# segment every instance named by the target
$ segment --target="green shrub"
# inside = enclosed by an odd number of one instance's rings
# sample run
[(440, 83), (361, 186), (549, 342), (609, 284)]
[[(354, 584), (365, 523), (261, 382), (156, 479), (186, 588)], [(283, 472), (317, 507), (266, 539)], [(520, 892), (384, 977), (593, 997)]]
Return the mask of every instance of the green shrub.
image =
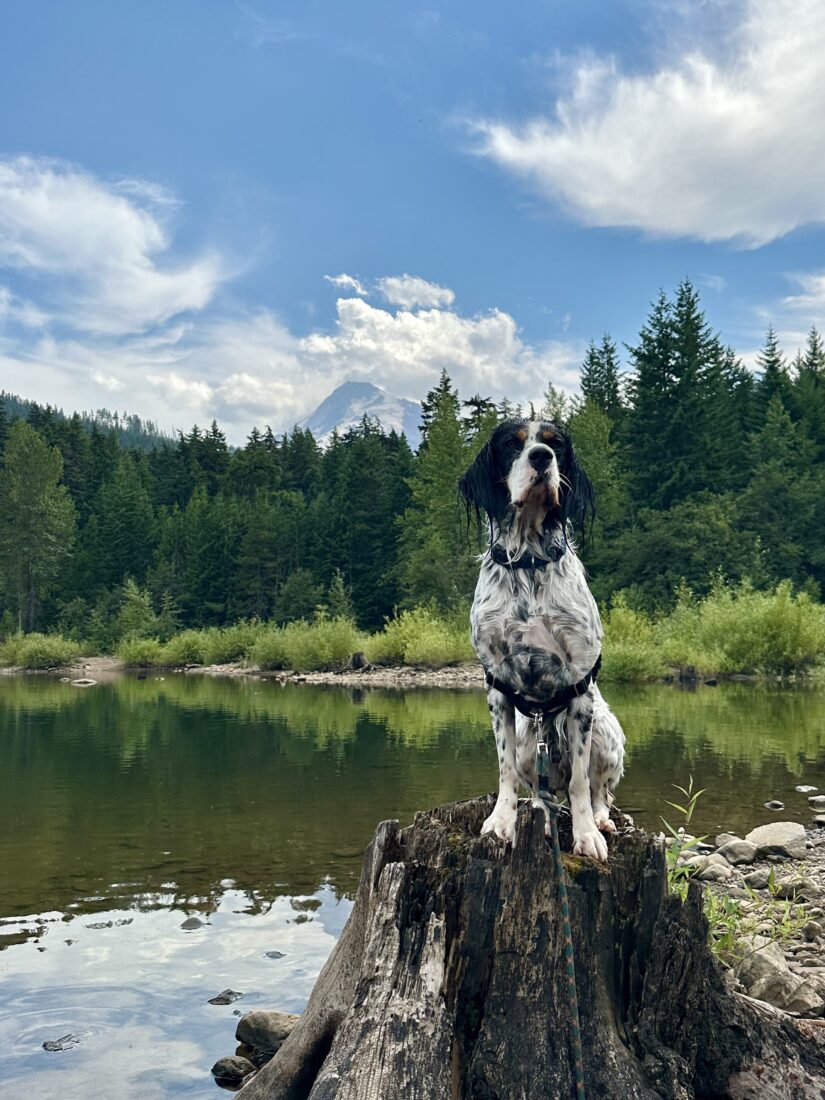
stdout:
[(174, 636), (161, 647), (161, 664), (168, 667), (174, 667), (189, 664), (206, 664), (204, 655), (206, 647), (205, 631), (193, 630), (189, 629)]
[(473, 660), (475, 656), (470, 639), (468, 617), (464, 611), (448, 619), (439, 617), (435, 611), (426, 607), (419, 607), (412, 610), (404, 611), (386, 623), (383, 631), (367, 639), (365, 653), (369, 661), (376, 664), (408, 664), (434, 666), (453, 664)]
[(117, 655), (127, 666), (136, 667), (156, 667), (164, 664), (162, 658), (163, 648), (158, 638), (130, 638), (121, 642), (117, 650)]
[(262, 632), (250, 651), (249, 658), (252, 663), (263, 669), (285, 669), (289, 667), (284, 639), (284, 628), (270, 627)]
[(603, 665), (601, 674), (605, 680), (622, 681), (639, 681), (656, 679), (663, 675), (666, 670), (664, 661), (656, 640), (656, 626), (647, 615), (629, 607), (623, 594), (619, 593), (614, 599), (612, 607), (604, 619)]
[(254, 622), (242, 622), (226, 628), (210, 628), (202, 632), (202, 656), (205, 664), (221, 664), (248, 658), (254, 646), (267, 629), (262, 623)]
[(271, 628), (262, 634), (252, 648), (249, 655), (252, 662), (263, 668), (273, 669), (287, 668), (299, 671), (315, 671), (339, 668), (346, 664), (353, 652), (363, 648), (365, 640), (351, 620), (346, 618), (331, 619), (321, 616), (311, 623), (301, 621), (290, 623), (281, 628)]
[(67, 639), (60, 635), (48, 635), (36, 633), (13, 635), (0, 645), (0, 665), (19, 667), (30, 669), (44, 669), (71, 664), (84, 650), (84, 646), (75, 640)]

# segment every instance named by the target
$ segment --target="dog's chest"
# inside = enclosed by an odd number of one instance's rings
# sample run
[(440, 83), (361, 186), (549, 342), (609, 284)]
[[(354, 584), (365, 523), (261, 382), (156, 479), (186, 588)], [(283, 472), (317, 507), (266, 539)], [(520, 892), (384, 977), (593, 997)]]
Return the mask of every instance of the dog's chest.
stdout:
[(602, 632), (598, 611), (577, 559), (570, 559), (541, 572), (517, 574), (502, 568), (493, 567), (482, 570), (476, 591), (472, 613), (473, 641), (484, 667), (526, 688), (540, 681), (550, 684), (569, 682), (586, 674), (594, 664), (600, 651)]

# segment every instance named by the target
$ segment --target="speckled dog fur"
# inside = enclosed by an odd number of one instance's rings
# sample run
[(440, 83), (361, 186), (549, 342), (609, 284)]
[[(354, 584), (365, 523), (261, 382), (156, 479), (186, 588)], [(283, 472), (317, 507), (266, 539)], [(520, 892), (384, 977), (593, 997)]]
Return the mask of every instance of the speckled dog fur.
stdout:
[[(495, 562), (488, 551), (483, 557), (471, 613), (473, 643), (486, 673), (506, 683), (526, 699), (540, 703), (588, 674), (600, 654), (603, 633), (599, 613), (571, 539), (573, 525), (584, 522), (592, 507), (592, 488), (577, 462), (567, 433), (547, 422), (511, 421), (499, 426), (459, 484), (468, 506), (489, 519), (491, 542), (504, 548), (509, 560), (518, 560), (526, 551), (547, 562), (545, 569), (513, 569)], [(603, 834), (614, 829), (609, 817), (613, 788), (623, 773), (624, 733), (595, 683), (555, 718), (545, 720), (544, 735), (552, 751), (551, 786), (569, 791), (575, 853), (607, 859), (607, 847)], [(513, 844), (519, 784), (528, 788), (538, 806), (535, 727), (498, 691), (490, 687), (488, 697), (499, 760), (499, 791), (496, 805), (481, 829)]]

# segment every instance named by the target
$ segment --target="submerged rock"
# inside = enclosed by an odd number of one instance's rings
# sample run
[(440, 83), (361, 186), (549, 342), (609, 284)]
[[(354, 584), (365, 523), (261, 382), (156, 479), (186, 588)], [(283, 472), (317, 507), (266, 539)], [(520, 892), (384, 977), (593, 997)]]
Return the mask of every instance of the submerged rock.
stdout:
[(778, 800), (774, 799), (764, 803), (764, 807), (771, 810), (775, 811), (779, 811), (785, 809), (784, 803)]
[(222, 991), (214, 997), (208, 1000), (208, 1003), (214, 1005), (228, 1005), (243, 997), (243, 993), (231, 989), (227, 989)]

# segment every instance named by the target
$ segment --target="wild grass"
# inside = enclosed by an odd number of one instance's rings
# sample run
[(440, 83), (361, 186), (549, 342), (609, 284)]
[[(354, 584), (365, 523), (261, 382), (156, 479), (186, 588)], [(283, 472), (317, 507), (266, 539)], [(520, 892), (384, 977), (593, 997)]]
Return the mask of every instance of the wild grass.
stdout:
[(58, 667), (70, 664), (85, 651), (83, 644), (56, 634), (29, 633), (12, 635), (0, 644), (0, 666), (15, 667), (34, 670)]
[(251, 662), (267, 669), (292, 669), (296, 671), (316, 671), (343, 667), (354, 652), (363, 649), (364, 638), (352, 620), (344, 617), (334, 618), (319, 617), (313, 622), (297, 621), (278, 628), (272, 628), (262, 633), (248, 653)]

